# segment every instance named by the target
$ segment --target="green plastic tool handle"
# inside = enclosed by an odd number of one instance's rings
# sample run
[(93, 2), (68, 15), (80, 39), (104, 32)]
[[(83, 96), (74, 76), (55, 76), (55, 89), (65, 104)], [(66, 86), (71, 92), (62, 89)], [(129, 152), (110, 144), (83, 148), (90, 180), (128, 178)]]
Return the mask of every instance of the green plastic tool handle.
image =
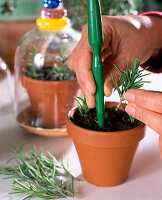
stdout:
[(93, 60), (92, 69), (96, 85), (96, 92), (95, 96), (96, 102), (96, 108), (98, 120), (98, 125), (101, 127), (105, 126), (104, 125), (105, 110), (104, 101), (104, 85), (103, 68), (103, 64), (101, 58), (101, 49), (103, 42), (103, 32), (102, 28), (101, 11), (100, 4), (99, 0), (87, 0), (87, 5), (88, 25), (88, 35), (89, 43), (92, 48), (93, 52)]

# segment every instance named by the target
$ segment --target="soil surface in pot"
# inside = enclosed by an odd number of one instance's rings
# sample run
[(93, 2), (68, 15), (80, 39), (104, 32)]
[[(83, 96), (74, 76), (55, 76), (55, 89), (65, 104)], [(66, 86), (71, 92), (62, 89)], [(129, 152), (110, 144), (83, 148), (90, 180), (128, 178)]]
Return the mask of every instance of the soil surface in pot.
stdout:
[(106, 108), (105, 111), (105, 122), (104, 127), (100, 128), (98, 125), (98, 122), (96, 113), (96, 109), (91, 109), (89, 113), (87, 114), (80, 114), (78, 110), (76, 110), (76, 111), (71, 119), (72, 122), (77, 125), (81, 127), (86, 129), (98, 131), (111, 132), (127, 130), (134, 128), (140, 125), (142, 123), (136, 119), (134, 123), (131, 122), (129, 117), (127, 113), (125, 111), (117, 110), (116, 111), (116, 107), (111, 107), (113, 108)]
[(56, 67), (47, 67), (45, 66), (39, 69), (35, 69), (35, 73), (34, 73), (29, 69), (25, 71), (27, 72), (24, 72), (24, 76), (25, 75), (30, 78), (38, 80), (49, 81), (57, 81), (70, 80), (76, 78), (76, 77), (75, 73), (68, 68), (61, 68), (61, 69), (60, 71), (58, 66), (58, 68)]

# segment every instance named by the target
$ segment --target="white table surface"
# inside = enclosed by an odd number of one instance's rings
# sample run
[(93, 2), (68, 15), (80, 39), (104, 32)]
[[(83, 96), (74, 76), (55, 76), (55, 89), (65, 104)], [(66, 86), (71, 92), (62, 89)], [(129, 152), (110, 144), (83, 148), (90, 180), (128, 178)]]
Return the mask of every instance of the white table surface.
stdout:
[[(160, 160), (158, 146), (158, 135), (153, 131), (147, 127), (146, 136), (141, 142), (132, 165), (129, 176), (126, 182), (118, 186), (114, 187), (105, 188), (99, 187), (94, 186), (86, 182), (85, 180), (75, 183), (75, 188), (76, 194), (74, 198), (76, 200), (80, 199), (85, 200), (162, 200), (162, 160)], [(81, 170), (79, 162), (73, 143), (71, 139), (67, 137), (61, 138), (54, 138), (42, 137), (29, 133), (23, 129), (18, 126), (13, 116), (11, 107), (7, 109), (6, 108), (6, 112), (2, 114), (0, 109), (0, 164), (4, 163), (12, 156), (9, 144), (16, 145), (25, 141), (24, 151), (28, 151), (32, 146), (33, 144), (39, 149), (41, 146), (45, 152), (49, 151), (55, 155), (57, 159), (61, 160), (62, 158), (65, 163), (68, 159), (70, 171), (76, 176), (81, 175)], [(22, 196), (9, 195), (10, 189), (11, 180), (2, 180), (3, 176), (0, 176), (0, 200), (21, 200)], [(152, 80), (152, 82), (149, 86), (145, 86), (145, 89), (155, 90), (162, 91), (162, 75), (157, 75), (153, 74), (148, 78)], [(109, 99), (112, 100), (116, 99), (116, 93)], [(2, 83), (0, 83), (0, 90), (2, 86)]]

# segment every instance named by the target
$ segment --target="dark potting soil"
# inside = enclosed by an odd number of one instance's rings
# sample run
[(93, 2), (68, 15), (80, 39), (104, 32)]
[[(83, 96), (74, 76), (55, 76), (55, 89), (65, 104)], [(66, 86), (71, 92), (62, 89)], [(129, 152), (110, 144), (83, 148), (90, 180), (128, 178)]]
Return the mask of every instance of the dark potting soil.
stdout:
[(96, 109), (91, 109), (89, 113), (87, 114), (80, 114), (78, 110), (77, 109), (74, 115), (71, 119), (72, 122), (77, 125), (83, 128), (85, 128), (91, 130), (108, 132), (112, 132), (119, 131), (128, 130), (136, 127), (140, 125), (142, 123), (136, 119), (134, 123), (131, 122), (129, 117), (127, 113), (123, 111), (119, 110), (116, 110), (116, 107), (111, 107), (113, 108), (106, 108), (105, 113), (105, 122), (104, 127), (100, 128), (98, 125), (98, 122), (96, 113)]

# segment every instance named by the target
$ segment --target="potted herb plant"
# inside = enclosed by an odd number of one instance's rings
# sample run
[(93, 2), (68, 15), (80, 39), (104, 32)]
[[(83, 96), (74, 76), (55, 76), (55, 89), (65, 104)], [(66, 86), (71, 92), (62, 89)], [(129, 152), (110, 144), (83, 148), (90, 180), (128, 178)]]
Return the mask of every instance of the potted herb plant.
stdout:
[(105, 117), (105, 122), (104, 127), (100, 128), (97, 121), (96, 110), (88, 108), (85, 98), (75, 98), (78, 102), (78, 107), (71, 110), (68, 115), (67, 120), (67, 129), (69, 136), (73, 139), (80, 161), (83, 173), (84, 178), (89, 182), (95, 185), (100, 186), (113, 186), (118, 185), (122, 183), (127, 179), (130, 167), (134, 156), (140, 141), (143, 139), (145, 131), (145, 125), (139, 121), (133, 118), (126, 113), (123, 108), (125, 107), (124, 98), (125, 93), (130, 89), (135, 88), (141, 88), (146, 81), (142, 81), (142, 77), (149, 74), (142, 74), (144, 69), (139, 69), (140, 62), (137, 60), (132, 61), (132, 71), (127, 63), (127, 69), (123, 72), (116, 66), (119, 71), (121, 75), (119, 79), (121, 86), (120, 88), (112, 76), (113, 81), (120, 98), (120, 103), (110, 102), (106, 102)]
[(65, 127), (66, 121), (66, 115), (68, 111), (74, 104), (72, 97), (76, 95), (79, 89), (77, 85), (76, 77), (75, 73), (70, 70), (67, 66), (68, 55), (66, 55), (64, 47), (62, 47), (58, 56), (54, 56), (54, 60), (52, 64), (43, 62), (43, 66), (36, 66), (36, 60), (37, 60), (36, 56), (38, 56), (39, 63), (43, 57), (41, 58), (42, 54), (38, 53), (37, 54), (34, 48), (33, 51), (32, 56), (29, 63), (28, 63), (26, 68), (24, 68), (21, 77), (22, 81), (22, 85), (26, 88), (31, 104), (31, 109), (34, 114), (43, 128), (60, 128)]

